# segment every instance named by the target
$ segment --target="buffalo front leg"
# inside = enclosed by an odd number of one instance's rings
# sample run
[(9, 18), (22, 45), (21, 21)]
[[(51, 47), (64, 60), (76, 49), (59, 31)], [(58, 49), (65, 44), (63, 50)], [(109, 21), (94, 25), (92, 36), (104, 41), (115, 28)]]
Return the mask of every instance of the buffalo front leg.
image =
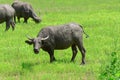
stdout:
[(78, 51), (77, 50), (76, 45), (72, 45), (72, 51), (73, 55), (72, 56), (71, 61), (75, 61), (74, 60)]
[(48, 51), (50, 58), (50, 62), (56, 61), (55, 57), (54, 56), (54, 50), (50, 50), (52, 51)]
[(19, 24), (20, 22), (20, 17), (17, 17)]
[(27, 23), (28, 18), (24, 18), (24, 23)]
[(8, 31), (10, 27), (10, 22), (8, 21), (6, 21), (6, 27), (5, 31)]
[(14, 15), (14, 21), (16, 24), (16, 15)]
[(15, 28), (15, 22), (14, 24), (13, 19), (10, 20), (10, 25), (12, 26), (12, 30), (16, 29)]
[(15, 23), (13, 22), (10, 23), (12, 27), (13, 32), (15, 28)]

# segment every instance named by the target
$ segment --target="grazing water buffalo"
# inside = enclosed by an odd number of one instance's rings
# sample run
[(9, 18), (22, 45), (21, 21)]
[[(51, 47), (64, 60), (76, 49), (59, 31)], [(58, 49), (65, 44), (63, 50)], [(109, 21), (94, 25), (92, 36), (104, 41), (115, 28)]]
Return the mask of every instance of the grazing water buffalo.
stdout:
[(66, 49), (70, 47), (72, 48), (72, 52), (73, 54), (71, 60), (71, 61), (75, 61), (74, 60), (78, 51), (77, 50), (77, 46), (80, 51), (82, 55), (82, 63), (80, 64), (85, 64), (85, 53), (86, 51), (83, 45), (83, 33), (87, 35), (86, 37), (88, 36), (84, 31), (82, 27), (83, 26), (78, 25), (80, 24), (72, 23), (68, 23), (70, 24), (66, 24), (57, 26), (52, 27), (54, 26), (50, 26), (42, 29), (41, 30), (37, 36), (36, 38), (27, 38), (30, 39), (25, 41), (25, 42), (30, 45), (33, 44), (34, 50), (33, 48), (34, 52), (34, 53), (38, 54), (39, 53), (39, 49), (42, 48), (43, 50), (48, 52), (50, 57), (50, 62), (54, 61), (56, 60), (54, 56), (54, 50), (59, 50)]
[[(31, 18), (37, 23), (38, 23), (42, 20), (39, 19), (39, 16), (38, 18), (34, 11), (31, 5), (27, 3), (18, 1), (15, 1), (12, 5), (12, 6), (15, 10), (16, 11), (16, 15), (14, 16), (17, 16), (18, 20), (18, 22), (20, 22), (20, 18), (23, 17), (24, 18), (24, 22), (27, 23), (27, 21), (30, 17)], [(16, 17), (14, 17), (15, 21), (16, 23)]]
[(7, 31), (10, 27), (11, 24), (13, 30), (14, 30), (15, 22), (14, 24), (13, 18), (15, 14), (15, 12), (14, 7), (13, 9), (10, 5), (6, 4), (1, 4), (0, 7), (0, 23), (6, 22), (6, 27), (5, 31)]

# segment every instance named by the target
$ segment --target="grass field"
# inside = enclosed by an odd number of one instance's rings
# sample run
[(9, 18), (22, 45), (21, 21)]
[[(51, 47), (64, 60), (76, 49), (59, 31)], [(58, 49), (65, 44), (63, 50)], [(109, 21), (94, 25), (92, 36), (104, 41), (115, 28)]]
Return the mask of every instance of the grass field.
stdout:
[[(118, 59), (120, 59), (120, 5), (120, 0), (22, 0), (20, 1), (25, 1), (31, 3), (36, 13), (41, 17), (42, 21), (40, 24), (36, 24), (30, 19), (28, 20), (28, 24), (23, 23), (23, 19), (21, 19), (21, 23), (16, 23), (16, 27), (14, 32), (11, 28), (8, 32), (4, 32), (5, 28), (5, 23), (0, 24), (0, 76), (0, 80), (98, 80), (99, 74), (100, 76), (101, 66), (103, 66), (109, 63), (110, 57), (111, 52), (116, 52), (117, 54)], [(79, 52), (76, 57), (75, 62), (70, 62), (70, 61), (72, 54), (71, 48), (64, 50), (56, 50), (55, 52), (55, 56), (57, 60), (57, 61), (53, 63), (49, 63), (49, 55), (45, 52), (42, 50), (39, 51), (41, 52), (37, 55), (33, 53), (33, 47), (28, 45), (24, 42), (27, 38), (26, 39), (26, 35), (31, 35), (29, 36), (35, 37), (38, 33), (40, 29), (46, 26), (53, 25), (58, 25), (68, 23), (71, 22), (75, 22), (80, 24), (83, 25), (84, 29), (86, 32), (91, 37), (87, 38), (86, 39), (84, 35), (84, 44), (87, 51), (86, 56), (86, 65), (80, 65), (81, 61), (81, 53)], [(8, 3), (10, 4), (14, 1), (10, 0), (0, 0), (0, 3)]]

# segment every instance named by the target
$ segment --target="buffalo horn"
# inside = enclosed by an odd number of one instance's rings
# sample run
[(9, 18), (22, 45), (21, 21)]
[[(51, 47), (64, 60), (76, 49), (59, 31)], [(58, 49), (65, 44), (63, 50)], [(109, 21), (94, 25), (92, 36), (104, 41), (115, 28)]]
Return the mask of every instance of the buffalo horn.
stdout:
[(29, 36), (27, 34), (26, 36), (29, 40), (33, 40), (34, 39)]
[(41, 38), (41, 40), (45, 40), (49, 38), (49, 36), (48, 36), (44, 38)]

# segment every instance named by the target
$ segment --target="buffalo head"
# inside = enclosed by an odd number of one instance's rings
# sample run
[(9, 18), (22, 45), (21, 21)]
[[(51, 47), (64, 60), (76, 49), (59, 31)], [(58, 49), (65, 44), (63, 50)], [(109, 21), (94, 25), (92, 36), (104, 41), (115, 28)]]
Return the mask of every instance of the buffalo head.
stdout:
[(28, 36), (28, 40), (27, 40), (24, 42), (30, 45), (34, 44), (33, 45), (33, 50), (35, 54), (38, 54), (40, 49), (43, 45), (42, 42), (50, 37), (48, 36), (44, 38), (39, 37), (35, 38), (29, 38)]
[(30, 13), (30, 17), (34, 20), (32, 21), (35, 21), (35, 23), (40, 23), (42, 21), (36, 14), (33, 10), (30, 10), (29, 15)]
[(32, 19), (36, 22), (34, 23), (40, 23), (42, 20), (37, 17), (35, 17)]

